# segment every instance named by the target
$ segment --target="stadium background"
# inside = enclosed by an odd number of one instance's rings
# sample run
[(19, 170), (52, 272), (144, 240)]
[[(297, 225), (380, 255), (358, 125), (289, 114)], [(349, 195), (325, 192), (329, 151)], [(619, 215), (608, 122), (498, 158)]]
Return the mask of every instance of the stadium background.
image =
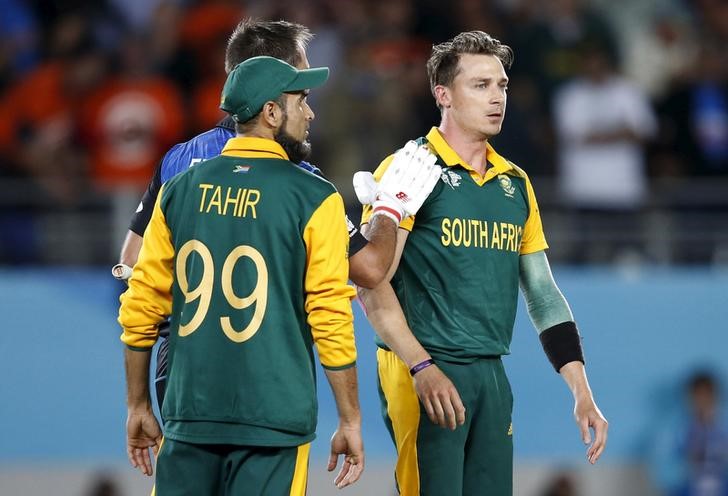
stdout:
[[(349, 180), (354, 170), (371, 169), (408, 137), (423, 135), (438, 120), (423, 69), (430, 46), (466, 29), (484, 29), (515, 49), (504, 131), (493, 146), (530, 173), (540, 202), (556, 278), (571, 304), (584, 335), (590, 378), (598, 402), (611, 424), (608, 450), (596, 467), (588, 467), (572, 420), (570, 395), (543, 356), (532, 326), (520, 309), (511, 356), (506, 358), (515, 396), (516, 494), (539, 496), (562, 474), (574, 482), (575, 494), (590, 496), (654, 495), (668, 465), (656, 454), (661, 432), (677, 426), (684, 409), (683, 382), (694, 370), (709, 369), (726, 380), (728, 245), (728, 6), (719, 0), (520, 0), (474, 1), (354, 0), (210, 2), (146, 0), (0, 1), (0, 378), (0, 495), (145, 495), (151, 483), (128, 468), (125, 456), (123, 363), (115, 316), (120, 285), (109, 276), (130, 217), (159, 157), (169, 146), (215, 125), (226, 37), (243, 15), (303, 22), (317, 34), (308, 51), (311, 64), (331, 66), (332, 80), (309, 99), (317, 117), (312, 127), (313, 161), (337, 184), (349, 202), (354, 202)], [(587, 198), (570, 189), (568, 126), (580, 116), (556, 111), (599, 55), (646, 108), (627, 135), (614, 135), (600, 144), (615, 157), (629, 147), (619, 182), (606, 177)], [(361, 389), (369, 470), (347, 494), (391, 494), (393, 450), (378, 414), (371, 329), (356, 307)], [(334, 494), (323, 461), (335, 418), (328, 388), (322, 384), (319, 435), (312, 454), (310, 494)]]

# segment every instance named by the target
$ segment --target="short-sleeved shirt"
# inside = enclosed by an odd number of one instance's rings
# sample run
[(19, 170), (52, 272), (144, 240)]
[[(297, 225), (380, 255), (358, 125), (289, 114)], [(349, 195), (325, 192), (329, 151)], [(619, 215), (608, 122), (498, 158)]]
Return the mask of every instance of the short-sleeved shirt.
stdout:
[[(451, 148), (435, 127), (424, 137), (418, 143), (426, 143), (437, 156), (442, 170), (441, 178), (415, 217), (404, 219), (399, 227), (410, 231), (399, 266), (391, 282), (413, 333), (433, 357), (456, 362), (469, 362), (478, 358), (508, 354), (517, 306), (519, 283), (519, 256), (547, 249), (547, 245), (533, 188), (525, 172), (501, 156), (488, 143), (486, 155), (489, 166), (482, 177)], [(392, 160), (391, 156), (384, 160), (375, 173), (380, 178)], [(367, 222), (371, 215), (371, 208), (365, 208), (362, 221)], [(380, 347), (386, 348), (383, 342), (377, 341)]]

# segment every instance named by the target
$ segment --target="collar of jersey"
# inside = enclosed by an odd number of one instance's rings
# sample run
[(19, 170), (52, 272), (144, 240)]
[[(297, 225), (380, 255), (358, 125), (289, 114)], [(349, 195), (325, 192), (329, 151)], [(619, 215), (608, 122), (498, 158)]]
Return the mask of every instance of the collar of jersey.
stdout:
[(458, 165), (466, 169), (474, 180), (481, 185), (496, 176), (514, 168), (510, 163), (496, 152), (488, 142), (486, 145), (486, 159), (492, 166), (486, 172), (485, 176), (481, 176), (474, 168), (460, 157), (449, 145), (436, 127), (432, 127), (426, 136), (427, 141), (431, 144), (435, 151), (446, 165), (450, 167)]
[(222, 151), (222, 155), (244, 158), (274, 158), (288, 160), (290, 159), (280, 144), (273, 140), (264, 138), (252, 137), (235, 137), (228, 140)]

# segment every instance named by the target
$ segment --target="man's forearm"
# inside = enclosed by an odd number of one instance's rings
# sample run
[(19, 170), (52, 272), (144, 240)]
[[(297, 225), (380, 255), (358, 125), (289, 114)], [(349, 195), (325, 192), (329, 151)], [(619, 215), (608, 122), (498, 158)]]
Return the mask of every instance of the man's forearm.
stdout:
[(143, 237), (130, 230), (128, 230), (120, 253), (119, 262), (132, 267), (136, 264), (143, 241)]
[(372, 218), (366, 230), (361, 231), (369, 242), (363, 248), (350, 257), (350, 278), (358, 287), (373, 288), (383, 281), (393, 261), (396, 245), (397, 225), (389, 217), (378, 215)]
[(367, 317), (375, 331), (388, 347), (410, 368), (416, 364), (431, 357), (417, 340), (410, 329), (395, 293), (390, 283), (385, 282), (372, 289), (359, 288), (359, 296), (367, 312)]
[(569, 388), (575, 399), (584, 398), (592, 399), (592, 392), (590, 388), (586, 374), (585, 367), (583, 363), (579, 361), (573, 361), (562, 366), (559, 372)]
[(129, 410), (140, 410), (151, 409), (151, 402), (149, 390), (149, 370), (151, 351), (136, 351), (125, 348), (125, 360), (127, 391), (127, 406)]
[(324, 369), (335, 399), (339, 416), (340, 424), (349, 427), (361, 427), (361, 415), (358, 396), (358, 384), (356, 367), (354, 366), (341, 370), (334, 370)]

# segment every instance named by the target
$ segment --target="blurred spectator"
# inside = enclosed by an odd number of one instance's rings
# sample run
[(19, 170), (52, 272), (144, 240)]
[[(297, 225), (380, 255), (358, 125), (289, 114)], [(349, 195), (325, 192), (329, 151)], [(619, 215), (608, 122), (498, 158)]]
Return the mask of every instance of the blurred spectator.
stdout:
[(549, 105), (552, 96), (557, 87), (579, 75), (584, 64), (581, 49), (585, 44), (602, 46), (611, 61), (616, 64), (619, 59), (615, 37), (610, 26), (604, 19), (591, 10), (586, 0), (523, 0), (523, 4), (514, 15), (526, 23), (521, 25), (516, 24), (513, 46), (516, 53), (520, 54), (514, 62), (513, 70), (515, 74), (524, 73), (536, 81), (545, 110), (550, 111)]
[(705, 39), (698, 54), (693, 60), (694, 64), (689, 76), (689, 80), (669, 92), (659, 106), (661, 121), (660, 142), (661, 152), (658, 158), (660, 167), (673, 168), (688, 174), (697, 175), (728, 175), (728, 56), (725, 50), (726, 46)]
[(540, 496), (577, 496), (575, 485), (572, 478), (567, 473), (562, 473), (556, 475), (546, 486)]
[[(647, 175), (644, 153), (644, 143), (656, 133), (656, 119), (648, 100), (636, 86), (616, 73), (609, 52), (599, 45), (588, 44), (579, 52), (583, 63), (584, 75), (561, 88), (554, 100), (555, 127), (559, 138), (558, 163), (558, 183), (564, 204), (581, 211), (584, 222), (577, 231), (585, 236), (584, 241), (590, 245), (578, 247), (587, 260), (604, 262), (612, 259), (618, 246), (608, 246), (614, 239), (604, 239), (604, 233), (619, 237), (620, 230), (634, 222), (634, 214), (646, 201), (648, 192)], [(597, 224), (608, 220), (609, 226)], [(639, 226), (634, 226), (632, 230), (639, 233)]]
[(726, 46), (728, 43), (728, 3), (723, 0), (689, 0), (688, 3), (693, 7), (697, 25), (697, 29), (707, 38), (716, 43)]
[(656, 120), (650, 104), (645, 96), (634, 84), (617, 74), (607, 53), (599, 45), (588, 45), (581, 51), (585, 76), (574, 80), (560, 89), (554, 101), (555, 126), (559, 137), (559, 180), (565, 201), (573, 206), (604, 209), (629, 210), (639, 207), (644, 202), (647, 189), (643, 151), (643, 142), (653, 136), (656, 130)]
[(42, 65), (10, 87), (0, 102), (3, 118), (0, 122), (0, 151), (4, 158), (3, 163), (4, 175), (27, 177), (31, 179), (57, 201), (63, 203), (73, 201), (74, 191), (69, 190), (74, 175), (72, 170), (59, 170), (58, 164), (64, 153), (72, 148), (75, 129), (75, 112), (90, 84), (96, 83), (96, 74), (91, 82), (85, 79), (87, 64), (93, 61), (94, 53), (83, 49), (83, 53), (75, 53), (62, 60), (53, 60)]
[[(111, 4), (120, 17), (124, 21), (124, 25), (127, 31), (138, 32), (146, 30), (151, 23), (155, 12), (162, 4), (171, 3), (167, 0), (108, 0), (107, 3)], [(182, 3), (183, 0), (177, 0), (173, 3)]]
[(121, 496), (122, 493), (118, 485), (112, 477), (104, 474), (98, 474), (93, 481), (86, 495), (87, 496)]
[(190, 134), (195, 134), (212, 127), (226, 116), (219, 108), (220, 95), (226, 75), (224, 68), (223, 59), (229, 34), (243, 17), (244, 12), (239, 2), (224, 0), (197, 2), (185, 11), (181, 27), (181, 35), (184, 50), (194, 57), (197, 78), (190, 78), (189, 75), (180, 74), (180, 80), (195, 84), (192, 89), (192, 111), (190, 115)]
[(686, 21), (679, 16), (668, 11), (658, 13), (653, 20), (642, 25), (640, 30), (636, 32), (628, 44), (625, 59), (625, 74), (636, 83), (654, 100), (662, 98), (676, 83), (684, 81), (697, 54), (697, 44), (694, 33)]
[(145, 38), (132, 36), (125, 40), (121, 53), (121, 71), (106, 82), (83, 103), (82, 122), (85, 141), (91, 155), (91, 176), (97, 186), (105, 190), (130, 187), (140, 190), (145, 186), (163, 152), (183, 136), (184, 126), (184, 103), (178, 90), (169, 80), (152, 73)]
[(475, 30), (484, 30), (496, 38), (503, 40), (507, 38), (508, 26), (504, 15), (494, 2), (483, 2), (479, 0), (460, 0), (450, 6), (456, 25), (454, 29), (455, 32), (461, 32)]
[(67, 36), (67, 40), (72, 44), (74, 31), (69, 24), (74, 22), (77, 29), (76, 34), (88, 35), (96, 47), (106, 49), (117, 44), (121, 37), (128, 27), (126, 20), (123, 16), (109, 0), (28, 0), (26, 3), (32, 6), (41, 28), (40, 33), (48, 36), (43, 40), (43, 44), (52, 54), (58, 44), (58, 35), (56, 31), (60, 28)]
[(0, 10), (2, 14), (0, 18), (0, 93), (13, 79), (25, 74), (39, 62), (39, 44), (36, 20), (32, 11), (25, 3), (18, 0), (0, 0)]
[[(173, 1), (162, 1), (152, 15), (149, 25), (145, 31), (148, 35), (149, 43), (147, 47), (151, 70), (171, 80), (185, 95), (189, 95), (201, 79), (205, 78), (206, 74), (200, 75), (199, 63), (196, 59), (196, 54), (191, 48), (189, 44), (183, 42), (183, 24), (185, 17), (185, 11)], [(204, 59), (210, 59), (209, 54)], [(219, 69), (220, 64), (214, 66)]]
[(685, 417), (667, 426), (657, 439), (654, 448), (654, 474), (661, 489), (665, 496), (728, 496), (728, 429), (720, 410), (721, 401), (719, 384), (716, 377), (710, 372), (697, 372), (687, 381), (685, 389), (687, 409)]
[(0, 112), (3, 117), (0, 121), (0, 177), (5, 179), (3, 197), (5, 206), (0, 209), (0, 259), (13, 263), (33, 263), (41, 259), (41, 239), (38, 224), (38, 213), (46, 210), (55, 211), (72, 210), (82, 203), (88, 189), (85, 152), (77, 140), (77, 112), (84, 98), (98, 83), (104, 73), (104, 58), (94, 47), (83, 44), (65, 53), (63, 57), (42, 64), (12, 85), (0, 100)]

